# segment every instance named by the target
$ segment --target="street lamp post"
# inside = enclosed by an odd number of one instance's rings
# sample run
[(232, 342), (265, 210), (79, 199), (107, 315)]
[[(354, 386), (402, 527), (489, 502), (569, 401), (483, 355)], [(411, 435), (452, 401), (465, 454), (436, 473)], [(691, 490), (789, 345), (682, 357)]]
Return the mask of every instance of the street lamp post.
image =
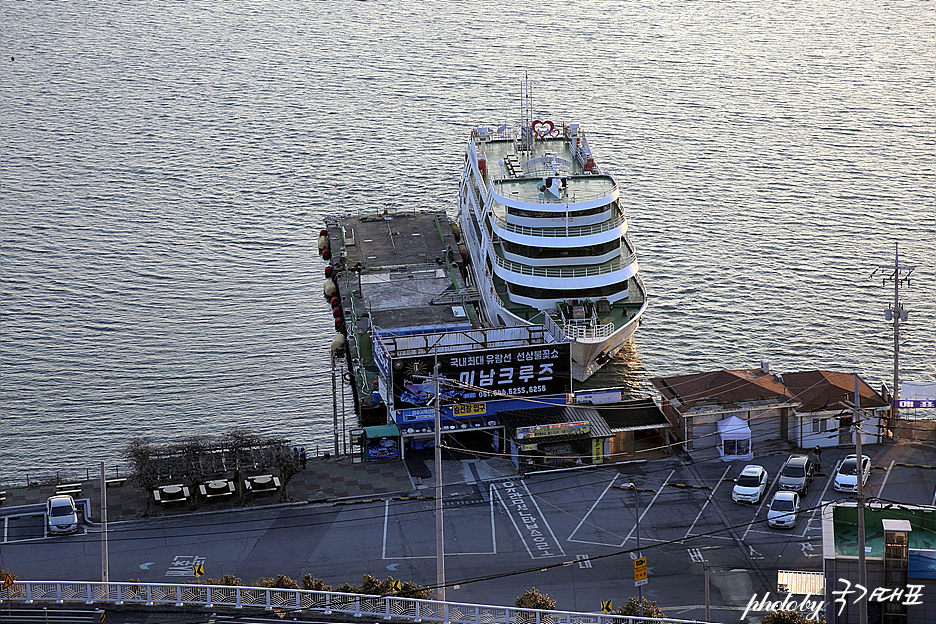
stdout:
[[(627, 489), (633, 489), (635, 496), (635, 514), (636, 522), (635, 531), (636, 539), (637, 557), (641, 558), (640, 545), (640, 539), (639, 524), (640, 520), (639, 501), (639, 496), (636, 485), (632, 482), (631, 482), (624, 486)], [(643, 617), (642, 585), (638, 585), (638, 617)]]

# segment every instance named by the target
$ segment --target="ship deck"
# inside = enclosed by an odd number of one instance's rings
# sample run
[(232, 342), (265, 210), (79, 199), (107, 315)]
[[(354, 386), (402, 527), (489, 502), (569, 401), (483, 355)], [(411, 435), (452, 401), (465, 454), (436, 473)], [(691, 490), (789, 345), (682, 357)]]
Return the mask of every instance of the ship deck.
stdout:
[[(531, 153), (520, 153), (514, 140), (495, 140), (483, 142), (487, 163), (486, 184), (496, 181), (498, 193), (507, 198), (513, 198), (524, 202), (565, 204), (571, 202), (590, 200), (610, 195), (614, 189), (614, 182), (610, 177), (602, 175), (587, 175), (582, 165), (573, 155), (569, 141), (563, 138), (536, 139)], [(555, 175), (546, 168), (534, 166), (523, 175), (523, 162), (545, 157), (554, 153), (558, 158), (570, 163), (569, 168), (558, 173), (564, 176), (577, 176), (569, 180), (561, 198), (542, 194), (537, 188), (540, 178)]]
[(334, 280), (338, 286), (342, 313), (345, 323), (349, 361), (360, 363), (354, 368), (355, 384), (365, 402), (369, 402), (372, 383), (377, 379), (377, 369), (374, 361), (370, 334), (371, 326), (387, 331), (412, 327), (429, 328), (478, 327), (479, 317), (476, 307), (477, 293), (466, 287), (456, 242), (447, 215), (441, 213), (400, 213), (332, 218), (326, 224)]
[[(633, 277), (628, 280), (628, 296), (612, 304), (610, 312), (598, 318), (601, 324), (614, 323), (614, 327), (620, 327), (632, 319), (638, 313), (645, 302), (646, 296), (643, 285), (639, 283), (637, 278)], [(510, 312), (522, 319), (535, 323), (543, 323), (542, 313), (539, 309), (520, 303), (510, 301), (506, 294), (507, 290), (506, 282), (496, 275), (492, 276), (495, 290), (500, 296), (505, 308)]]

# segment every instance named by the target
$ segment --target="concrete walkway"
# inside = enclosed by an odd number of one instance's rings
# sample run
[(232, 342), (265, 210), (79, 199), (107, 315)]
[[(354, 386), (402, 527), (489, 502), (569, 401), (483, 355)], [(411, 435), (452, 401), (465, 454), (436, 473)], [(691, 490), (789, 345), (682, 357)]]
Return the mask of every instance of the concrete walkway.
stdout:
[[(219, 511), (292, 502), (329, 502), (396, 495), (432, 496), (435, 483), (432, 460), (415, 459), (426, 467), (418, 466), (420, 476), (413, 476), (402, 461), (352, 463), (350, 458), (311, 458), (305, 468), (292, 477), (286, 485), (285, 501), (281, 492), (265, 494), (249, 494), (240, 502), (236, 496), (207, 500), (199, 497), (195, 511), (187, 501), (152, 505), (150, 516), (168, 516), (192, 512)], [(515, 475), (516, 471), (507, 459), (495, 458), (483, 460), (443, 461), (443, 474), (446, 487)], [(152, 495), (133, 485), (132, 478), (120, 485), (107, 486), (108, 521), (112, 522), (146, 517), (147, 497)], [(51, 484), (6, 488), (6, 500), (0, 508), (0, 516), (14, 506), (44, 504), (48, 498), (56, 493), (56, 485)], [(72, 494), (76, 500), (89, 499), (92, 511), (92, 521), (100, 521), (101, 496), (99, 479), (80, 480), (80, 493)]]

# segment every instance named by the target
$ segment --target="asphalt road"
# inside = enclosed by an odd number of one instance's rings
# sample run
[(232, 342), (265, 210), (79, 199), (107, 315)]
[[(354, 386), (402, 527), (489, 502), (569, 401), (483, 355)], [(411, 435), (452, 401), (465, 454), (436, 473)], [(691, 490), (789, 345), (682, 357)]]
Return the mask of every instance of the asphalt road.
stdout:
[[(444, 505), (447, 600), (488, 604), (511, 604), (526, 589), (534, 586), (557, 600), (557, 609), (598, 612), (601, 601), (611, 600), (615, 607), (637, 592), (632, 578), (639, 531), (641, 552), (648, 559), (649, 580), (642, 595), (660, 603), (670, 617), (702, 618), (704, 614), (704, 560), (710, 564), (712, 619), (736, 623), (752, 595), (776, 591), (776, 570), (821, 571), (820, 502), (845, 498), (831, 487), (833, 468), (848, 451), (831, 448), (822, 454), (826, 473), (816, 478), (804, 499), (804, 510), (793, 529), (778, 530), (766, 526), (766, 503), (775, 490), (774, 480), (787, 453), (777, 453), (754, 460), (768, 470), (772, 484), (761, 505), (741, 505), (731, 502), (732, 482), (745, 462), (684, 463), (675, 459), (446, 486)], [(137, 579), (146, 582), (188, 582), (194, 580), (192, 565), (201, 562), (208, 578), (232, 573), (247, 584), (258, 578), (283, 574), (298, 579), (308, 573), (336, 586), (344, 582), (359, 583), (363, 574), (411, 580), (430, 587), (436, 581), (434, 501), (396, 499), (345, 505), (299, 505), (221, 513), (196, 514), (111, 524), (108, 533), (110, 581)], [(34, 513), (4, 518), (0, 565), (29, 580), (79, 580), (101, 578), (101, 527), (83, 527), (77, 536), (47, 537), (41, 509)], [(936, 497), (936, 469), (913, 467), (933, 461), (933, 449), (904, 445), (867, 448), (874, 465), (865, 493), (882, 499), (930, 505)], [(632, 481), (638, 489), (636, 501), (634, 489), (621, 489)]]

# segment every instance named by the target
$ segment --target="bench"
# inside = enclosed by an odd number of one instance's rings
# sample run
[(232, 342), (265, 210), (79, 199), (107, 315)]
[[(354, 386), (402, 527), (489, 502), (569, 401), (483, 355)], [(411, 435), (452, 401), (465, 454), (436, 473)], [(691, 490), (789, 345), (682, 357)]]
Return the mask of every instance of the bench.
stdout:
[(162, 504), (186, 501), (190, 495), (189, 488), (181, 485), (169, 485), (165, 486), (161, 486), (157, 489), (153, 491), (155, 501)]
[(213, 480), (199, 486), (199, 490), (202, 496), (206, 498), (221, 497), (231, 496), (234, 492), (234, 484), (232, 481), (224, 480)]
[(82, 490), (82, 485), (79, 483), (73, 483), (69, 484), (60, 484), (56, 486), (56, 495), (73, 495), (80, 494)]
[(256, 493), (273, 492), (280, 488), (280, 482), (279, 478), (272, 475), (257, 475), (259, 476), (248, 477), (246, 480), (246, 485), (247, 489)]

